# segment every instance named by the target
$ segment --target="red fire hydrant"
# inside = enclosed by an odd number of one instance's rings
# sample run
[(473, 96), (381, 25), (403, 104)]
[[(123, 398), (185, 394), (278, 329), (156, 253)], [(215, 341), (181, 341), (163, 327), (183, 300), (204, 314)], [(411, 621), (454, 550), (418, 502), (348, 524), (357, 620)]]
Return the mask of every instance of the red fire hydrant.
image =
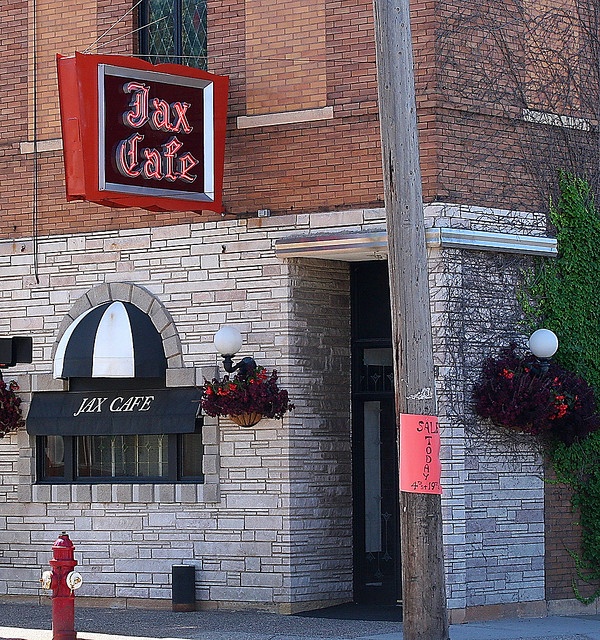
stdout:
[(43, 588), (52, 590), (52, 622), (53, 640), (76, 640), (77, 636), (74, 626), (74, 591), (82, 585), (81, 575), (73, 570), (77, 563), (74, 557), (74, 546), (67, 534), (63, 532), (54, 543), (52, 548), (53, 556), (50, 562), (53, 571), (44, 571), (41, 581)]

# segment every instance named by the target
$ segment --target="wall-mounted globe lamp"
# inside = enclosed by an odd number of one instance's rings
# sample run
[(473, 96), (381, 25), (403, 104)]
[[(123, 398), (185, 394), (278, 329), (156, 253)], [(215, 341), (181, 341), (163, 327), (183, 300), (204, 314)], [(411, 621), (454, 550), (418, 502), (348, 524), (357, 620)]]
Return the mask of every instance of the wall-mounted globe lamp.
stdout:
[(237, 364), (233, 365), (233, 358), (237, 352), (241, 349), (243, 343), (240, 331), (235, 327), (231, 325), (225, 325), (217, 331), (214, 337), (214, 344), (217, 351), (223, 358), (223, 367), (227, 373), (232, 373), (238, 371), (240, 376), (245, 377), (252, 374), (256, 368), (256, 363), (254, 359), (250, 357), (246, 357), (240, 360)]
[(529, 337), (529, 347), (531, 352), (538, 360), (540, 364), (540, 369), (542, 374), (547, 373), (550, 364), (550, 360), (556, 352), (558, 348), (558, 338), (551, 330), (545, 329), (538, 329)]

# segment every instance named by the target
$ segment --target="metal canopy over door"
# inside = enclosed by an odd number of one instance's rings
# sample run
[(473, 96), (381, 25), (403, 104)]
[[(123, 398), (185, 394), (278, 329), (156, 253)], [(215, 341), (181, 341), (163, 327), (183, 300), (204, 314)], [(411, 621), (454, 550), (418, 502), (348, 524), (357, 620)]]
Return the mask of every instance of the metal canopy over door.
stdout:
[(353, 332), (353, 461), (354, 523), (354, 600), (361, 604), (395, 605), (401, 602), (400, 541), (399, 512), (399, 489), (393, 383), (393, 364), (387, 264), (383, 262), (366, 262), (352, 265)]

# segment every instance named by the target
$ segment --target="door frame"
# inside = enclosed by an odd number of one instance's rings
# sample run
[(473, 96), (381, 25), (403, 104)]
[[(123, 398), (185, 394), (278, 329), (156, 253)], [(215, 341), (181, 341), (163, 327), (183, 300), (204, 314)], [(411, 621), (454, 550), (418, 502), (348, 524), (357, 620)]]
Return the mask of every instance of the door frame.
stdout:
[[(361, 604), (396, 605), (401, 601), (401, 568), (399, 486), (397, 443), (397, 433), (394, 406), (394, 391), (361, 391), (359, 385), (360, 371), (364, 349), (379, 348), (391, 349), (391, 343), (381, 340), (357, 340), (353, 346), (352, 355), (353, 361), (352, 426), (353, 503), (353, 561), (354, 601)], [(388, 541), (388, 548), (392, 553), (392, 582), (383, 582), (381, 588), (374, 585), (370, 588), (366, 582), (367, 578), (366, 553), (366, 515), (365, 511), (366, 483), (364, 468), (365, 451), (364, 414), (365, 403), (376, 401), (387, 404), (382, 409), (382, 414), (389, 414), (384, 425), (388, 430), (384, 437), (385, 442), (384, 446), (391, 449), (392, 468), (382, 469), (380, 473), (388, 473), (388, 481), (392, 482), (391, 497), (388, 493), (386, 513), (391, 509), (391, 527), (395, 537)]]

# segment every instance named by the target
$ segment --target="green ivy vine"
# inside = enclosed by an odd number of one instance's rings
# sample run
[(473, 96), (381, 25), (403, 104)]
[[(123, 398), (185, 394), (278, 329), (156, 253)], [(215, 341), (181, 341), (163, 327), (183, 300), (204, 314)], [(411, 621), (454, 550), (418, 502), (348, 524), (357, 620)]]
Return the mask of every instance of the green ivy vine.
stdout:
[[(558, 336), (560, 346), (555, 359), (561, 366), (582, 376), (594, 389), (596, 398), (600, 398), (600, 218), (589, 183), (582, 179), (566, 173), (559, 176), (560, 197), (551, 207), (550, 219), (556, 230), (559, 256), (555, 259), (541, 261), (536, 267), (522, 299), (527, 317), (540, 321)], [(567, 483), (573, 492), (573, 507), (579, 511), (579, 522), (582, 532), (581, 555), (574, 555), (578, 578), (588, 583), (600, 579), (600, 431), (596, 431), (584, 439), (569, 445), (557, 441), (549, 446), (548, 453), (559, 482)], [(600, 596), (600, 589), (589, 598), (583, 597), (574, 578), (573, 585), (575, 596), (583, 602), (590, 603)]]
[[(600, 441), (599, 432), (595, 432), (580, 442), (576, 442), (569, 446), (558, 444), (552, 449), (550, 454), (558, 481), (569, 485), (573, 492), (573, 507), (579, 510), (579, 523), (582, 531), (581, 556), (571, 552), (577, 571), (577, 577), (586, 583), (600, 579)], [(582, 596), (577, 580), (573, 580), (573, 587), (576, 598), (588, 605), (600, 596), (600, 587), (589, 597)]]

